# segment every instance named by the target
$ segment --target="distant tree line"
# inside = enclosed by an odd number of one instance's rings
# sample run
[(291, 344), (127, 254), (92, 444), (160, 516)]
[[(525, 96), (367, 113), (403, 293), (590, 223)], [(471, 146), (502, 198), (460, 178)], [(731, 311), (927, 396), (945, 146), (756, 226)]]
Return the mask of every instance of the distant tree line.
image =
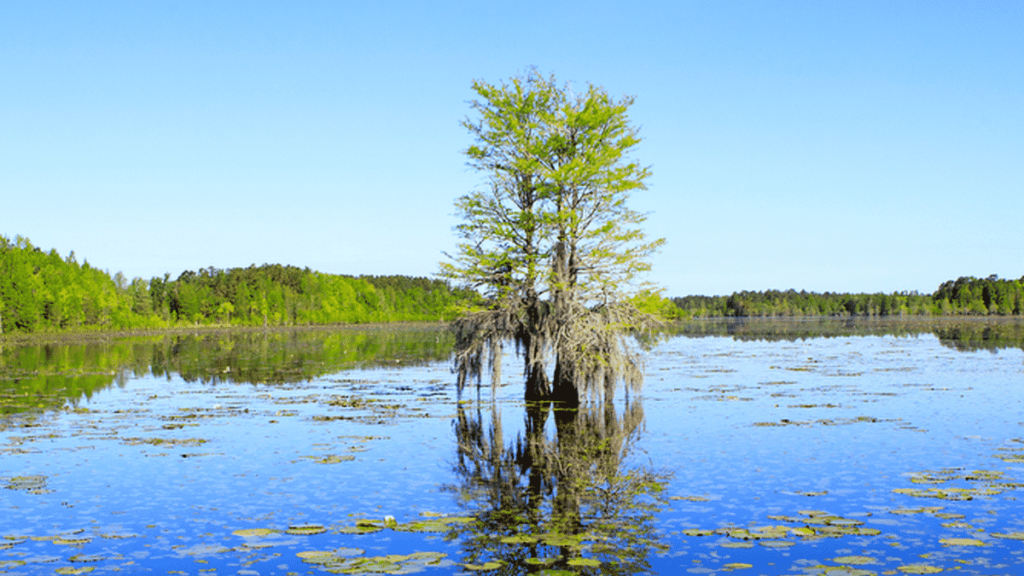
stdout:
[(1001, 279), (994, 275), (985, 278), (963, 277), (945, 282), (932, 294), (922, 294), (915, 291), (871, 294), (823, 293), (790, 290), (744, 291), (727, 296), (685, 296), (671, 299), (678, 309), (680, 317), (772, 317), (805, 316), (917, 316), (990, 315), (1008, 316), (1024, 314), (1024, 277), (1017, 280)]
[[(138, 329), (198, 325), (291, 326), (351, 323), (452, 320), (467, 306), (480, 303), (478, 292), (451, 287), (446, 281), (402, 276), (343, 276), (276, 264), (227, 269), (209, 268), (185, 272), (172, 281), (169, 274), (147, 280), (136, 278), (129, 281), (119, 272), (112, 275), (76, 258), (74, 252), (63, 258), (54, 250), (44, 251), (19, 235), (13, 241), (0, 234), (0, 333), (49, 331)], [(826, 316), (887, 316), (1024, 315), (1024, 278), (1009, 281), (993, 275), (986, 278), (963, 277), (942, 283), (932, 295), (909, 292), (865, 294), (823, 293), (789, 290), (745, 291), (726, 296), (690, 296), (667, 299), (654, 292), (643, 292), (632, 299), (637, 308), (666, 318)]]
[(0, 333), (102, 329), (109, 330), (194, 325), (222, 325), (273, 326), (406, 321), (452, 320), (461, 308), (480, 298), (475, 291), (453, 289), (445, 281), (401, 276), (349, 276), (328, 274), (280, 264), (227, 269), (209, 268), (185, 272), (172, 281), (169, 274), (147, 280), (136, 278), (129, 281), (119, 272), (113, 275), (76, 260), (74, 253), (63, 259), (55, 250), (45, 252), (20, 235), (13, 241), (0, 235)]

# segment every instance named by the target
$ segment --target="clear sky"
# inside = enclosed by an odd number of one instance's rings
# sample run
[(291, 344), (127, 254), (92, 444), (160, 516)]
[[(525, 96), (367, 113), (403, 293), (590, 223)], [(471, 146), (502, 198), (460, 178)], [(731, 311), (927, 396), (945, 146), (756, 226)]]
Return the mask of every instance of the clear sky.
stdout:
[(881, 1), (451, 2), (67, 1), (0, 1), (0, 234), (28, 236), (35, 244), (132, 278), (179, 274), (188, 269), (282, 262), (332, 273), (431, 275), (455, 241), (453, 200), (482, 182), (460, 155), (472, 140), (459, 123), (468, 113), (472, 79), (498, 83), (533, 66), (566, 82), (599, 84), (613, 94), (637, 97), (630, 115), (644, 139), (635, 157), (654, 170), (649, 189), (634, 196), (632, 206), (649, 214), (648, 233), (668, 240), (650, 275), (670, 296), (787, 288), (849, 292), (933, 291), (942, 281), (964, 275), (1019, 278), (1024, 268), (1024, 2)]

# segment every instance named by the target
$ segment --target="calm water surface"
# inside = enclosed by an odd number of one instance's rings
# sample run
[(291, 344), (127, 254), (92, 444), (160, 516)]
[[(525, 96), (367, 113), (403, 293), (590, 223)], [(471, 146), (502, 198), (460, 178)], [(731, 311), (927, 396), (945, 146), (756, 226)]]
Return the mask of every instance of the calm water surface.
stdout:
[(690, 325), (648, 352), (644, 391), (570, 411), (522, 404), (522, 382), (511, 359), (499, 389), (457, 393), (449, 368), (450, 336), (431, 328), (157, 337), (57, 346), (2, 347), (0, 353), (0, 570), (13, 574), (95, 573), (278, 574), (356, 573), (611, 574), (902, 574), (907, 573), (1024, 574), (1024, 364), (1019, 325), (928, 326), (768, 322)]

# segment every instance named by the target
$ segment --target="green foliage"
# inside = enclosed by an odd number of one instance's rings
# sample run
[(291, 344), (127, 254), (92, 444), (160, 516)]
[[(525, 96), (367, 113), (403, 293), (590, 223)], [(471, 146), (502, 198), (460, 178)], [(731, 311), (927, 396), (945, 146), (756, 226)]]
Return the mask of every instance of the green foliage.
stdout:
[(823, 293), (769, 290), (761, 292), (749, 291), (738, 292), (728, 296), (690, 296), (671, 299), (685, 317), (777, 317), (800, 316), (878, 316), (1021, 315), (1024, 311), (1024, 277), (1018, 280), (1004, 280), (994, 275), (984, 279), (965, 277), (945, 282), (931, 295), (912, 292), (877, 293), (871, 294)]
[[(170, 315), (179, 319), (196, 319), (202, 323), (227, 323), (245, 325), (307, 325), (404, 321), (434, 321), (452, 318), (460, 305), (478, 298), (475, 292), (465, 290), (453, 291), (443, 281), (398, 276), (376, 277), (356, 277), (328, 274), (290, 266), (272, 265), (254, 266), (223, 270), (211, 268), (183, 273), (176, 281), (165, 284), (163, 289)], [(150, 282), (159, 284), (159, 278)]]
[(61, 258), (54, 249), (45, 253), (26, 238), (18, 236), (13, 242), (0, 235), (0, 299), (3, 317), (3, 330), (11, 332), (55, 331), (77, 329), (120, 329), (151, 326), (156, 319), (147, 314), (133, 312), (132, 291), (138, 286), (120, 286), (106, 273), (92, 267), (86, 262), (80, 265), (72, 254), (66, 259)]
[(684, 312), (680, 307), (676, 306), (673, 301), (662, 296), (659, 291), (651, 290), (644, 290), (635, 295), (631, 300), (634, 306), (639, 310), (650, 315), (663, 320), (667, 320), (680, 319), (684, 317)]
[(268, 265), (222, 270), (211, 267), (197, 271), (186, 271), (173, 281), (169, 274), (147, 281), (138, 277), (129, 282), (120, 272), (111, 277), (108, 273), (77, 262), (73, 252), (64, 260), (53, 249), (47, 254), (20, 236), (13, 242), (0, 235), (0, 332), (25, 332), (83, 330), (112, 330), (190, 325), (308, 325), (405, 321), (435, 321), (455, 318), (457, 311), (480, 298), (472, 290), (451, 290), (445, 281), (397, 276), (360, 278), (322, 273), (290, 266)]
[[(495, 86), (478, 80), (472, 87), (479, 99), (470, 103), (475, 116), (462, 122), (475, 141), (465, 151), (469, 165), (485, 176), (485, 184), (455, 201), (463, 222), (457, 228), (460, 239), (456, 252), (441, 267), (442, 277), (482, 290), (492, 307), (458, 319), (454, 327), (458, 335), (456, 352), (460, 383), (470, 376), (480, 380), (483, 355), (489, 355), (492, 380), (500, 373), (500, 346), (513, 341), (527, 364), (526, 397), (545, 397), (550, 393), (571, 401), (574, 394), (594, 386), (611, 387), (619, 381), (638, 387), (642, 375), (623, 335), (651, 320), (630, 301), (643, 286), (638, 277), (650, 268), (648, 258), (663, 242), (647, 240), (642, 227), (646, 217), (628, 207), (631, 193), (645, 189), (651, 171), (630, 157), (640, 139), (627, 114), (633, 98), (613, 99), (602, 87), (587, 84), (580, 92), (534, 70)], [(544, 369), (554, 360), (554, 388), (549, 392)]]

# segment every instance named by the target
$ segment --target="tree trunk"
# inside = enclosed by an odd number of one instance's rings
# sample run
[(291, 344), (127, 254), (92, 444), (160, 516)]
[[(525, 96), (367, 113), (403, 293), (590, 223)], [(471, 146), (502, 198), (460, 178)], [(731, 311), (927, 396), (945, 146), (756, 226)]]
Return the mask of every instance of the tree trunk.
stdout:
[[(579, 496), (575, 484), (577, 478), (571, 477), (576, 463), (569, 463), (569, 465), (558, 467), (555, 472), (554, 484), (556, 492), (552, 504), (552, 520), (561, 532), (567, 534), (580, 534), (582, 525)], [(579, 427), (579, 412), (577, 408), (568, 409), (554, 410), (559, 457), (572, 459), (574, 455), (574, 447), (578, 445), (581, 431)], [(563, 558), (571, 558), (579, 555), (578, 551), (563, 547), (561, 550)]]
[(545, 312), (542, 308), (542, 304), (536, 294), (531, 291), (527, 297), (529, 302), (526, 312), (526, 326), (519, 328), (522, 332), (521, 337), (527, 376), (524, 398), (527, 401), (537, 401), (550, 399), (551, 394), (551, 384), (547, 376), (544, 365), (536, 355), (542, 354), (543, 338), (541, 334), (543, 321), (542, 317)]
[(552, 396), (551, 385), (543, 366), (538, 363), (527, 367), (527, 374), (525, 395), (524, 399), (528, 402), (547, 400)]
[(532, 526), (540, 526), (543, 515), (541, 511), (544, 501), (546, 477), (546, 455), (544, 449), (546, 443), (545, 432), (545, 426), (551, 407), (550, 403), (535, 402), (526, 406), (526, 431), (525, 435), (527, 443), (524, 449), (525, 460), (520, 463), (522, 467), (528, 469), (528, 513), (529, 521)]
[(576, 385), (576, 380), (575, 367), (571, 366), (560, 357), (556, 360), (556, 364), (551, 396), (552, 400), (558, 402), (564, 407), (575, 407), (579, 406), (580, 402), (579, 394)]

